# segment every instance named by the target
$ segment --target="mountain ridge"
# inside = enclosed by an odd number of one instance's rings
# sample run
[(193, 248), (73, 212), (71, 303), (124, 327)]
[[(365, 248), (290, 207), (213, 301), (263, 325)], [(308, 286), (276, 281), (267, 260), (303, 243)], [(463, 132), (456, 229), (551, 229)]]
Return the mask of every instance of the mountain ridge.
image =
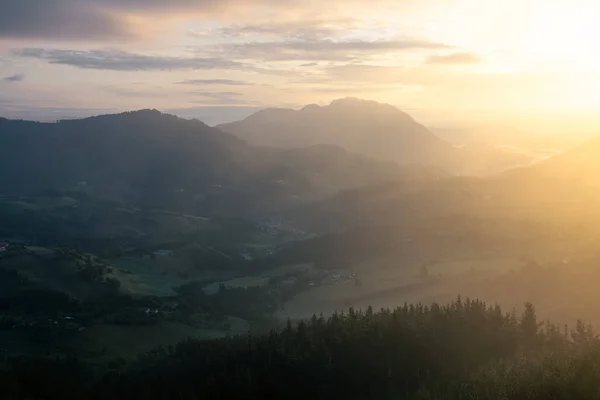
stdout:
[(400, 165), (411, 164), (435, 165), (456, 174), (481, 175), (498, 172), (506, 168), (531, 161), (525, 156), (503, 152), (492, 147), (458, 148), (452, 144), (441, 139), (423, 125), (414, 120), (409, 114), (389, 104), (354, 98), (345, 98), (332, 101), (329, 105), (322, 106), (311, 104), (297, 110), (281, 108), (271, 108), (262, 110), (242, 120), (216, 126), (222, 130), (256, 145), (267, 145), (286, 148), (293, 147), (303, 147), (316, 144), (335, 144), (348, 150), (380, 160), (395, 162)]
[(369, 182), (394, 180), (400, 170), (396, 165), (369, 159), (334, 146), (322, 146), (305, 149), (280, 149), (252, 146), (235, 136), (224, 133), (197, 120), (188, 120), (154, 110), (141, 110), (130, 112), (48, 123), (0, 119), (0, 183), (0, 195), (31, 195), (48, 189), (81, 190), (80, 184), (104, 197), (136, 203), (172, 208), (192, 212), (198, 208), (218, 212), (246, 209), (256, 212), (279, 209), (296, 203), (334, 194), (337, 190), (360, 186)]

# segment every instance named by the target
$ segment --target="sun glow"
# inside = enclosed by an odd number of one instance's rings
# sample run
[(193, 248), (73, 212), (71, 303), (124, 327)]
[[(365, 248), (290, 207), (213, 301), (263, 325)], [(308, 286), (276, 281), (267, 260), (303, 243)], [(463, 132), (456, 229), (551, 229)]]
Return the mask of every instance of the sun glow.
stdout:
[[(596, 1), (571, 1), (567, 2), (545, 2), (538, 12), (532, 16), (527, 32), (523, 35), (522, 50), (527, 58), (535, 62), (539, 68), (546, 69), (577, 71), (596, 71), (600, 66), (600, 52), (598, 52), (598, 39), (600, 35), (600, 4)], [(551, 63), (544, 67), (543, 63)]]

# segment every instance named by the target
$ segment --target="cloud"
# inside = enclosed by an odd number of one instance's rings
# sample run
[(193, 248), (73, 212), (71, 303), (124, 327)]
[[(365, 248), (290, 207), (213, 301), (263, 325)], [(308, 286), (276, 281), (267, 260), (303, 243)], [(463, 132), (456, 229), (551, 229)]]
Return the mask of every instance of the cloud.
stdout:
[(101, 1), (53, 0), (0, 0), (0, 38), (30, 38), (92, 40), (97, 40), (130, 37), (133, 33), (122, 17), (101, 7)]
[[(161, 18), (173, 16), (179, 13), (203, 13), (216, 11), (227, 6), (227, 1), (213, 0), (16, 0), (0, 0), (0, 38), (51, 39), (76, 40), (82, 41), (95, 40), (107, 40), (129, 38), (139, 35), (135, 17), (161, 13)], [(235, 3), (244, 3), (240, 0)]]
[(158, 96), (165, 95), (166, 91), (164, 87), (157, 85), (148, 85), (140, 83), (129, 83), (131, 84), (111, 85), (102, 86), (97, 89), (106, 93), (120, 97), (143, 98), (150, 98)]
[[(80, 51), (75, 50), (28, 48), (20, 48), (9, 51), (12, 56), (42, 60), (52, 64), (71, 66), (82, 69), (87, 69), (121, 71), (162, 71), (185, 70), (235, 70), (249, 73), (282, 76), (289, 76), (296, 73), (288, 69), (258, 66), (245, 62), (240, 62), (227, 58), (223, 58), (219, 52), (215, 51), (211, 52), (211, 56), (205, 57), (199, 56), (182, 57), (155, 55), (148, 55), (113, 49)], [(177, 84), (224, 84), (242, 86), (252, 84), (243, 81), (225, 80), (192, 80), (177, 82)]]
[(217, 106), (231, 105), (234, 106), (250, 106), (254, 104), (246, 100), (227, 98), (223, 98), (221, 99), (215, 99), (197, 100), (193, 100), (188, 103), (196, 105)]
[[(372, 56), (380, 56), (384, 53), (450, 48), (446, 44), (424, 40), (356, 41), (315, 40), (317, 41), (284, 41), (254, 42), (238, 44), (228, 44), (213, 46), (202, 46), (196, 49), (196, 55), (187, 57), (141, 54), (115, 49), (88, 50), (84, 51), (79, 50), (24, 48), (10, 50), (13, 56), (43, 60), (51, 64), (66, 65), (83, 69), (111, 70), (116, 71), (157, 71), (180, 70), (239, 70), (261, 74), (290, 75), (299, 74), (288, 68), (279, 69), (272, 66), (264, 66), (264, 61), (310, 61), (302, 66), (316, 66), (315, 61), (324, 61), (347, 62), (357, 60), (365, 60)], [(219, 84), (237, 86), (247, 85), (248, 82), (223, 79), (180, 80), (177, 84)]]
[(198, 91), (195, 91), (191, 92), (186, 92), (189, 94), (193, 94), (192, 95), (217, 99), (218, 98), (243, 96), (243, 93), (237, 92), (212, 92)]
[[(386, 40), (374, 41), (346, 40), (336, 41), (328, 39), (322, 40), (300, 40), (252, 42), (237, 44), (228, 44), (215, 48), (218, 52), (240, 60), (250, 60), (287, 61), (291, 60), (312, 61), (349, 61), (370, 55), (401, 52), (413, 50), (426, 50), (447, 49), (452, 47), (446, 44), (425, 40)], [(206, 51), (205, 47), (200, 49)]]
[[(213, 32), (208, 32), (213, 35), (216, 34), (223, 37), (233, 38), (264, 37), (306, 40), (321, 40), (338, 36), (340, 32), (347, 32), (356, 28), (357, 20), (350, 18), (345, 18), (321, 20), (313, 19), (257, 24), (248, 24), (244, 25), (236, 24), (222, 27)], [(206, 34), (200, 36), (205, 37)]]
[(366, 91), (364, 87), (338, 87), (333, 86), (329, 87), (311, 88), (310, 92), (318, 93), (331, 94), (349, 94), (358, 93)]
[(67, 65), (84, 69), (91, 69), (121, 71), (184, 70), (237, 69), (241, 68), (242, 64), (221, 58), (156, 56), (145, 55), (117, 50), (101, 50), (79, 51), (54, 49), (48, 50), (36, 48), (24, 48), (22, 49), (14, 49), (10, 52), (16, 56), (40, 59), (53, 64)]
[(193, 91), (191, 92), (187, 92), (187, 94), (200, 97), (204, 99), (189, 101), (193, 104), (218, 105), (237, 105), (252, 104), (247, 101), (239, 98), (245, 94), (238, 92), (233, 92), (229, 91), (219, 92), (197, 91)]
[(466, 64), (477, 63), (482, 61), (481, 57), (473, 53), (462, 52), (443, 55), (432, 55), (427, 58), (426, 63), (434, 65), (449, 65)]
[(420, 66), (416, 67), (388, 66), (369, 64), (348, 64), (344, 65), (336, 65), (325, 68), (322, 74), (300, 80), (296, 83), (328, 84), (335, 81), (337, 84), (356, 85), (360, 84), (367, 85), (392, 85), (415, 86), (434, 86), (445, 83), (448, 79), (452, 79), (454, 75), (445, 71)]
[(254, 84), (249, 82), (243, 81), (232, 80), (226, 79), (192, 79), (190, 80), (186, 80), (177, 82), (174, 84), (183, 85), (216, 85), (237, 86), (249, 86)]
[(312, 77), (313, 83), (342, 82), (346, 82), (375, 84), (398, 83), (404, 71), (404, 68), (365, 64), (347, 64), (345, 65), (337, 65), (326, 68), (324, 75)]
[[(226, 20), (245, 19), (253, 12), (265, 17), (265, 9), (269, 16), (277, 15), (280, 20), (304, 13), (322, 13), (322, 8), (313, 3), (300, 0), (0, 0), (0, 38), (54, 39), (73, 40), (106, 40), (130, 38), (140, 35), (139, 18), (150, 17), (161, 23), (170, 18), (189, 18), (200, 17)], [(347, 1), (335, 0), (327, 9), (348, 3), (347, 7), (353, 7), (352, 3), (367, 5), (367, 0), (353, 0)], [(390, 1), (379, 0), (383, 4)]]
[(16, 75), (9, 76), (2, 79), (3, 81), (12, 83), (17, 82), (19, 82), (25, 79), (25, 75), (23, 74), (14, 74)]
[[(262, 3), (276, 5), (275, 0), (0, 0), (0, 38), (39, 39), (55, 39), (84, 41), (93, 40), (107, 40), (131, 38), (139, 35), (140, 26), (136, 22), (137, 17), (151, 16), (162, 19), (184, 15), (193, 16), (220, 13), (229, 13), (241, 7), (258, 5)], [(297, 0), (286, 0), (281, 3), (297, 3)]]
[(1, 111), (5, 111), (4, 108), (12, 107), (15, 103), (14, 100), (0, 97), (0, 107), (0, 117), (4, 116), (5, 117), (6, 117)]
[(203, 105), (234, 105), (241, 106), (250, 105), (254, 105), (254, 103), (241, 99), (236, 98), (232, 98), (222, 97), (224, 98), (207, 99), (195, 100), (189, 101), (190, 104)]

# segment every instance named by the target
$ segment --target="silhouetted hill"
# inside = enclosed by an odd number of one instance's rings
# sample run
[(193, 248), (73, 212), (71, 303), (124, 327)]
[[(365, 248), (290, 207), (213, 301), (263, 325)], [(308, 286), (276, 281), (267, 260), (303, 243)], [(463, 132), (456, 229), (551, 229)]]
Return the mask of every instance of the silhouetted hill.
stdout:
[[(242, 121), (221, 125), (220, 129), (237, 135), (254, 144), (282, 147), (299, 147), (318, 144), (337, 144), (349, 150), (393, 161), (403, 160), (407, 163), (422, 161), (423, 154), (415, 154), (411, 150), (421, 151), (421, 147), (434, 150), (447, 148), (451, 149), (450, 145), (439, 140), (423, 126), (417, 123), (407, 114), (388, 105), (355, 99), (345, 99), (332, 102), (329, 106), (322, 107), (315, 105), (309, 105), (298, 111), (287, 109), (266, 109), (258, 112)], [(385, 143), (380, 140), (393, 132), (397, 133), (385, 139)], [(389, 144), (397, 144), (396, 148)]]
[(289, 213), (289, 218), (306, 228), (318, 231), (340, 231), (350, 227), (388, 224), (421, 226), (424, 219), (455, 215), (469, 215), (477, 218), (551, 223), (562, 229), (568, 226), (583, 234), (592, 225), (592, 221), (600, 221), (600, 211), (597, 206), (600, 199), (600, 182), (597, 177), (600, 170), (600, 139), (596, 139), (534, 165), (512, 170), (491, 178), (481, 179), (458, 177), (437, 180), (414, 181), (409, 184), (398, 182), (391, 184), (377, 184), (343, 191), (329, 198), (299, 207)]
[(596, 138), (567, 150), (562, 153), (541, 162), (531, 167), (509, 172), (504, 175), (507, 177), (517, 177), (521, 179), (550, 179), (572, 181), (578, 181), (583, 183), (595, 185), (598, 184), (598, 173), (600, 170), (600, 138)]
[(453, 178), (441, 177), (437, 180), (415, 180), (371, 185), (343, 191), (331, 197), (305, 205), (301, 205), (288, 213), (289, 218), (299, 225), (313, 231), (338, 231), (357, 226), (390, 225), (418, 227), (422, 223), (424, 218), (433, 219), (447, 215), (462, 214), (468, 212), (483, 195), (479, 189), (483, 182), (475, 178)]
[(406, 113), (390, 105), (352, 98), (347, 98), (334, 101), (328, 106), (309, 105), (300, 110), (270, 108), (260, 111), (241, 121), (220, 125), (219, 129), (233, 134), (253, 144), (281, 147), (301, 147), (318, 144), (336, 144), (348, 150), (382, 160), (391, 161), (401, 164), (413, 164), (436, 165), (456, 173), (465, 174), (485, 174), (499, 171), (528, 161), (527, 157), (481, 146), (460, 148), (440, 139)]
[(568, 221), (572, 223), (577, 220), (585, 221), (586, 224), (600, 217), (600, 211), (597, 206), (600, 196), (600, 182), (598, 178), (600, 171), (600, 139), (594, 139), (527, 168), (522, 168), (507, 172), (490, 182), (498, 192), (503, 192), (507, 200), (514, 204), (514, 209), (522, 212), (529, 209), (536, 210), (549, 203), (560, 204), (553, 212), (556, 218), (561, 215)]
[(136, 204), (189, 211), (212, 212), (273, 212), (288, 206), (332, 194), (341, 189), (357, 187), (370, 182), (394, 180), (400, 170), (397, 166), (367, 159), (333, 146), (318, 146), (306, 149), (283, 150), (250, 146), (243, 141), (196, 120), (184, 120), (152, 109), (133, 112), (52, 123), (0, 120), (0, 195), (33, 195), (46, 190), (79, 190), (113, 200), (121, 200)]
[(533, 196), (562, 197), (565, 202), (577, 198), (581, 199), (599, 195), (597, 188), (600, 183), (598, 176), (600, 169), (600, 137), (567, 150), (562, 153), (525, 168), (521, 168), (506, 172), (493, 181), (504, 190), (513, 189), (513, 195), (518, 194)]

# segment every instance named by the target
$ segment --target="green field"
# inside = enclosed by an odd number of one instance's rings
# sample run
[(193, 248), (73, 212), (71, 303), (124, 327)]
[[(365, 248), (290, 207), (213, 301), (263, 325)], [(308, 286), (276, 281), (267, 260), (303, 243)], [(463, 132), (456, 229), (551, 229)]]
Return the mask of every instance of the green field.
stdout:
[(284, 305), (284, 309), (280, 313), (281, 318), (306, 318), (321, 312), (328, 314), (346, 309), (350, 306), (361, 308), (372, 306), (376, 309), (383, 307), (390, 307), (407, 302), (428, 302), (454, 298), (466, 288), (476, 284), (477, 280), (493, 277), (519, 267), (520, 263), (517, 259), (497, 258), (499, 259), (481, 259), (442, 261), (428, 266), (429, 277), (425, 279), (420, 276), (420, 264), (401, 268), (391, 265), (389, 261), (374, 261), (366, 265), (362, 264), (354, 266), (359, 272), (361, 285), (357, 286), (351, 281), (317, 287), (299, 295)]

